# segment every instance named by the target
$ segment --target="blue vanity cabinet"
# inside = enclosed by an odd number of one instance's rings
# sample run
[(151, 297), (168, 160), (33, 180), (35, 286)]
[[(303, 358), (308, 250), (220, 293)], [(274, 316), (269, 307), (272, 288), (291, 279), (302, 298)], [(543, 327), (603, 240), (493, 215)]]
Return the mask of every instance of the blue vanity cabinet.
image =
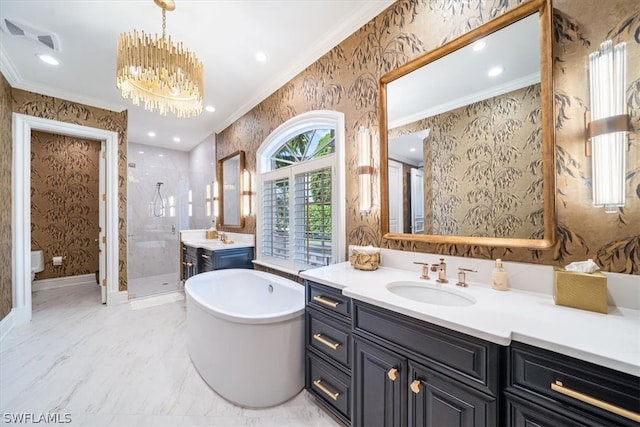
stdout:
[(355, 352), (353, 369), (354, 383), (354, 426), (396, 426), (400, 425), (419, 426), (491, 426), (502, 425), (499, 419), (499, 405), (501, 388), (500, 377), (501, 362), (506, 352), (504, 347), (358, 301), (354, 301), (352, 325)]
[(237, 248), (212, 251), (213, 266), (215, 270), (236, 268), (253, 269), (254, 247), (245, 247), (241, 248)]
[(249, 247), (235, 248), (215, 250), (211, 250), (183, 244), (182, 247), (182, 279), (187, 280), (192, 276), (199, 273), (217, 270), (235, 268), (253, 269), (254, 247)]
[(314, 282), (306, 280), (305, 285), (305, 297), (306, 301), (305, 314), (305, 387), (310, 394), (315, 397), (317, 402), (345, 425), (351, 425), (352, 389), (352, 371), (351, 300), (343, 295), (339, 290)]
[(640, 378), (554, 352), (513, 341), (509, 349), (508, 383), (505, 390), (508, 424), (514, 426), (588, 426), (593, 427), (636, 426), (640, 425)]

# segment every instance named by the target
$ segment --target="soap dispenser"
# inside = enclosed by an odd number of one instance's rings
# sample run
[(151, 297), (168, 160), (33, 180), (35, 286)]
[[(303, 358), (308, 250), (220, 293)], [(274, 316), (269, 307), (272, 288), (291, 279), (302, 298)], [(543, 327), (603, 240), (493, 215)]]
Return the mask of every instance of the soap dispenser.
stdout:
[(492, 272), (492, 288), (497, 290), (501, 290), (503, 291), (508, 289), (508, 279), (507, 272), (504, 270), (502, 260), (500, 259), (496, 259), (495, 267)]

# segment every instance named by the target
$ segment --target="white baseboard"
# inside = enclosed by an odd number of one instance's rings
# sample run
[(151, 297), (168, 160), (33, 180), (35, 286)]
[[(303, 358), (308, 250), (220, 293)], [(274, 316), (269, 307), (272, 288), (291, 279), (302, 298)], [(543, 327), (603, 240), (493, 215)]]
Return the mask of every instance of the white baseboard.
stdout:
[(129, 302), (128, 291), (117, 291), (113, 292), (109, 292), (107, 296), (107, 306), (112, 306), (121, 304)]
[(86, 274), (84, 275), (70, 276), (58, 278), (35, 280), (32, 284), (32, 292), (35, 292), (48, 289), (79, 285), (88, 285), (92, 284), (98, 286), (95, 279), (95, 274)]
[(0, 322), (0, 344), (15, 325), (14, 310), (11, 310)]

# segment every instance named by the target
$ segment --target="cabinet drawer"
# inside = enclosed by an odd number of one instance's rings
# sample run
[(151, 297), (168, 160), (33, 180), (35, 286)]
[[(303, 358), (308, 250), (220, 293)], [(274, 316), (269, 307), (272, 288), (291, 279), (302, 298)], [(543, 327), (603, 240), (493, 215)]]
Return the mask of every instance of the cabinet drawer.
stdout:
[(501, 347), (489, 342), (440, 327), (383, 309), (354, 301), (354, 330), (375, 341), (381, 339), (413, 352), (414, 356), (409, 356), (442, 371), (460, 381), (492, 395), (497, 395), (499, 386), (498, 381)]
[(307, 304), (327, 313), (332, 313), (342, 317), (349, 321), (351, 317), (350, 299), (342, 295), (340, 291), (336, 289), (310, 281), (306, 281), (306, 300)]
[(306, 361), (306, 389), (312, 394), (317, 397), (320, 402), (343, 421), (347, 424), (350, 424), (351, 414), (351, 398), (350, 394), (351, 380), (348, 376), (328, 364), (320, 359), (307, 352)]
[(541, 406), (507, 392), (505, 394), (507, 409), (507, 425), (515, 427), (527, 427), (531, 426), (544, 427), (556, 427), (560, 426), (565, 427), (605, 427), (596, 421), (577, 414), (562, 414), (549, 410)]
[(306, 320), (308, 327), (306, 335), (306, 345), (310, 346), (335, 361), (350, 369), (351, 365), (351, 352), (350, 325), (342, 324), (326, 316), (311, 308), (308, 308), (306, 314)]
[[(616, 424), (636, 425), (640, 418), (640, 379), (634, 376), (575, 359), (553, 352), (514, 342), (510, 351), (510, 372), (509, 385), (576, 408), (609, 418)], [(616, 408), (631, 412), (631, 419), (617, 414)], [(600, 403), (604, 404), (605, 408), (599, 408)], [(633, 423), (633, 413), (637, 417)]]

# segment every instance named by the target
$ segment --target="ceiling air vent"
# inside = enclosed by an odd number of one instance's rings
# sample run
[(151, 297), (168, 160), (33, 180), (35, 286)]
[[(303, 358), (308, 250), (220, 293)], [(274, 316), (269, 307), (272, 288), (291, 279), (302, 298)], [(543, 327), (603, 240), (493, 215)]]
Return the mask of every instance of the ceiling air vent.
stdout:
[(22, 38), (28, 40), (55, 51), (59, 51), (60, 47), (58, 37), (54, 34), (44, 30), (33, 27), (15, 20), (10, 20), (5, 18), (0, 21), (0, 29), (10, 35), (16, 38)]

